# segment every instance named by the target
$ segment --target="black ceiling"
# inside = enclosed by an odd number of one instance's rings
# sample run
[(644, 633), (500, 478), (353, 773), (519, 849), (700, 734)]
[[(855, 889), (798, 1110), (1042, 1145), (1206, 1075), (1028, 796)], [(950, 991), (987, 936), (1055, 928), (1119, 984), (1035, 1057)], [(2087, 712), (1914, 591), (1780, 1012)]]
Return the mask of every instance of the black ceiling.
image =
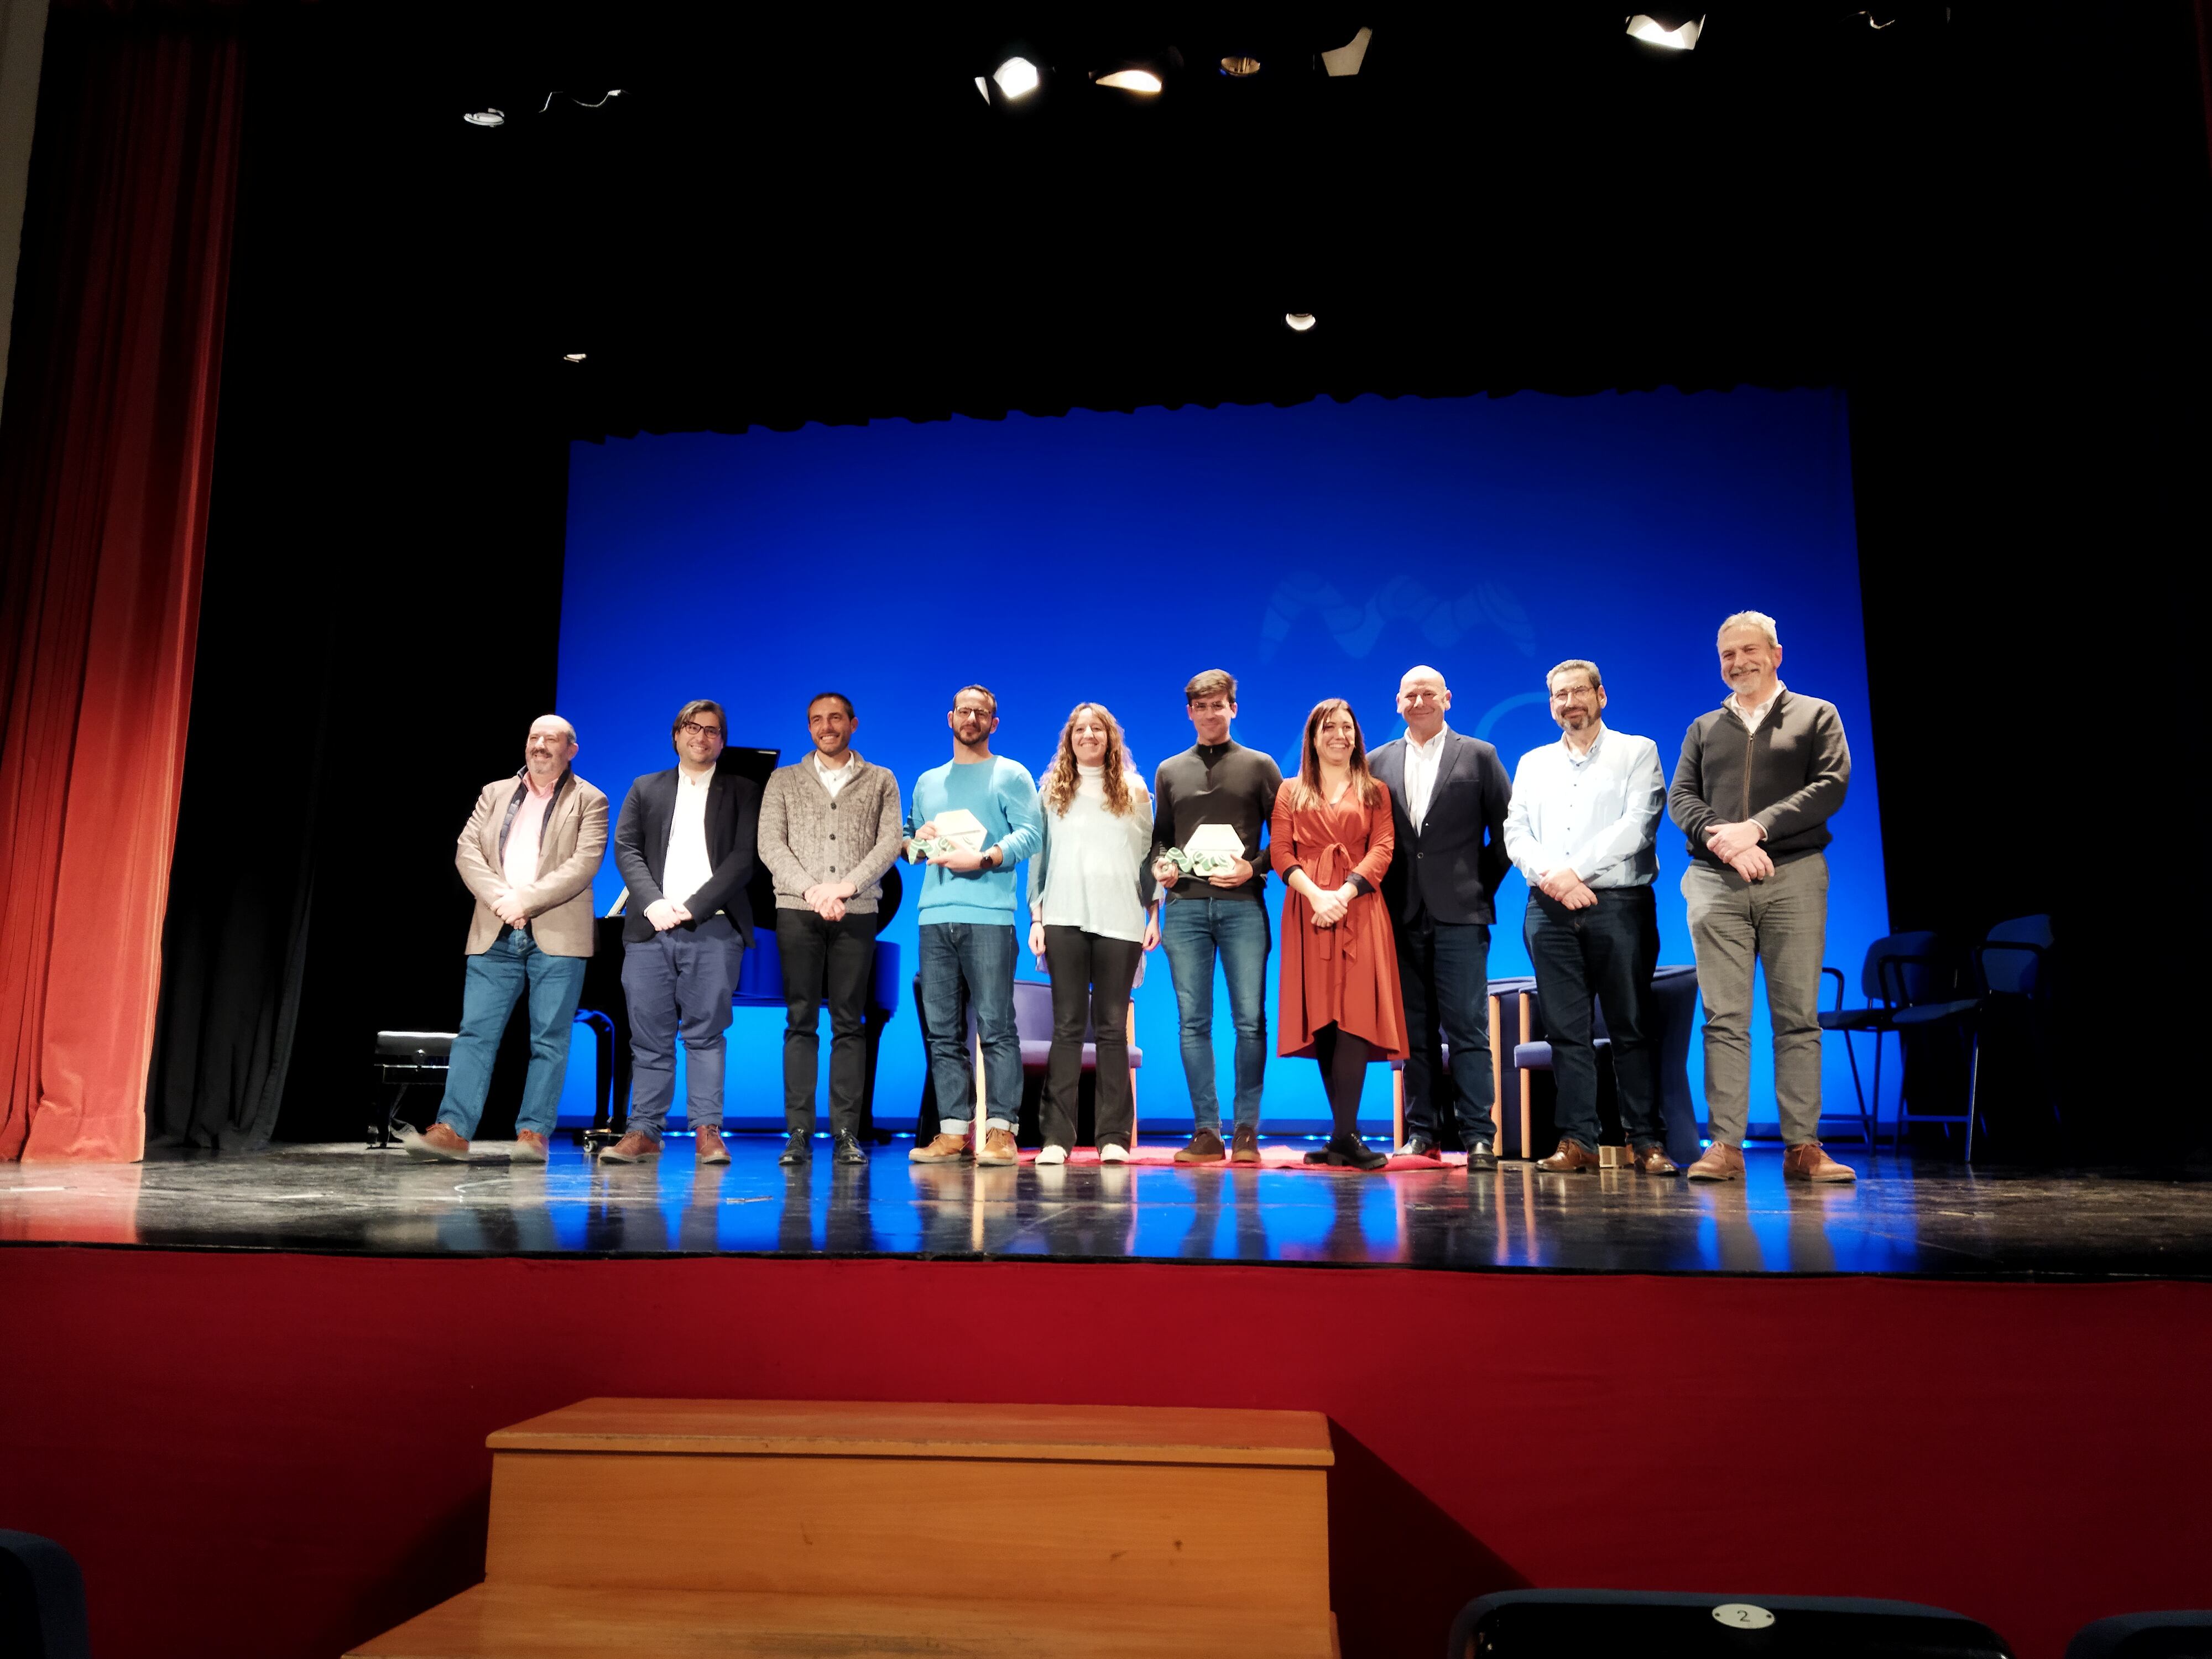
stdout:
[[(451, 362), (475, 409), (556, 421), (574, 434), (874, 416), (1401, 392), (1838, 382), (1981, 360), (2153, 371), (2202, 354), (2207, 155), (2189, 6), (1877, 8), (1770, 3), (1714, 10), (1693, 53), (1630, 41), (1617, 4), (1079, 13), (1042, 5), (952, 24), (902, 11), (438, 3), (430, 7), (321, 5), (264, 25), (252, 72), (242, 290), (357, 308), (360, 373)], [(1018, 44), (1051, 72), (1025, 106), (986, 103), (973, 82)], [(1135, 58), (1165, 67), (1167, 90), (1151, 101), (1088, 85), (1087, 75)], [(1374, 33), (1358, 76), (1322, 75), (1314, 55), (1365, 22)], [(1261, 75), (1231, 81), (1217, 66), (1231, 50), (1261, 58)], [(464, 112), (497, 106), (503, 127), (468, 125)], [(1281, 320), (1294, 307), (1321, 319), (1302, 336)]]

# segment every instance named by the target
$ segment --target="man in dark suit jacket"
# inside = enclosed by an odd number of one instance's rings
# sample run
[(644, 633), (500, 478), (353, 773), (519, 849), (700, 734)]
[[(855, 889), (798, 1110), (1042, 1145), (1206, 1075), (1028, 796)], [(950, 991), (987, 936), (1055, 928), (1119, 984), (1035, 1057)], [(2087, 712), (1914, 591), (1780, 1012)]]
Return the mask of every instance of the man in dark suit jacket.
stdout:
[[(1387, 787), (1393, 803), (1396, 848), (1381, 888), (1394, 923), (1410, 1049), (1404, 1073), (1407, 1156), (1434, 1156), (1438, 1148), (1443, 1103), (1451, 1101), (1470, 1168), (1494, 1167), (1494, 1087), (1488, 1025), (1487, 955), (1495, 891), (1510, 865), (1504, 850), (1504, 824), (1510, 792), (1509, 778), (1492, 744), (1453, 732), (1444, 724), (1451, 694), (1437, 670), (1417, 665), (1402, 678), (1396, 703), (1409, 733), (1372, 751), (1370, 769)], [(1439, 1041), (1449, 1048), (1449, 1074), (1443, 1065)]]
[(744, 951), (753, 939), (746, 890), (754, 864), (760, 789), (751, 780), (715, 770), (726, 738), (726, 717), (718, 702), (696, 699), (678, 711), (671, 733), (679, 765), (635, 779), (623, 805), (614, 839), (616, 860), (629, 888), (623, 982), (631, 1024), (634, 1077), (628, 1132), (602, 1158), (613, 1163), (634, 1163), (658, 1156), (673, 1087), (675, 1042), (680, 1030), (687, 1060), (688, 1114), (701, 1164), (729, 1162), (721, 1134), (726, 1032)]

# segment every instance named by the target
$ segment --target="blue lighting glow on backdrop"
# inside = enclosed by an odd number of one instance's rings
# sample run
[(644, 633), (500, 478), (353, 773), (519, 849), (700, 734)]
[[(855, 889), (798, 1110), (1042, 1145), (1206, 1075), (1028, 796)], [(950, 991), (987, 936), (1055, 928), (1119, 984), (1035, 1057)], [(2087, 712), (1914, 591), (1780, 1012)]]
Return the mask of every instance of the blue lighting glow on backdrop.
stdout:
[[(1712, 641), (1723, 615), (1755, 607), (1779, 621), (1787, 684), (1838, 705), (1853, 748), (1850, 799), (1834, 823), (1827, 961), (1850, 970), (1887, 924), (1844, 405), (1840, 393), (1740, 392), (1346, 403), (1165, 410), (636, 438), (573, 447), (557, 696), (582, 740), (576, 769), (619, 802), (634, 776), (674, 764), (666, 734), (674, 709), (696, 696), (726, 704), (732, 743), (805, 753), (805, 700), (834, 688), (856, 704), (856, 749), (910, 782), (951, 752), (945, 716), (957, 686), (981, 681), (1000, 699), (995, 750), (1042, 772), (1068, 710), (1088, 699), (1114, 710), (1144, 773), (1193, 740), (1180, 689), (1200, 668), (1227, 667), (1242, 684), (1235, 736), (1293, 769), (1305, 714), (1322, 696), (1348, 697), (1372, 747), (1400, 733), (1394, 691), (1406, 667), (1431, 663), (1453, 689), (1452, 726), (1495, 743), (1505, 763), (1554, 738), (1542, 676), (1568, 656), (1601, 664), (1614, 728), (1652, 736), (1670, 770), (1686, 725), (1723, 697)], [(1155, 951), (1136, 998), (1140, 1111), (1147, 1133), (1188, 1127), (1170, 975)], [(732, 1030), (729, 1115), (737, 1124), (780, 1122), (781, 1012), (744, 1008)], [(922, 1043), (908, 1000), (885, 1031), (875, 1099), (879, 1122), (907, 1124), (922, 1085)], [(1328, 1115), (1312, 1063), (1271, 1059), (1265, 1103), (1269, 1126), (1313, 1127)], [(1660, 836), (1662, 962), (1691, 960), (1679, 889), (1684, 845), (1669, 824)], [(1492, 975), (1526, 973), (1519, 875), (1499, 894)], [(563, 1117), (589, 1117), (589, 1044), (577, 1044)], [(1762, 1002), (1752, 1117), (1773, 1119)], [(1830, 1044), (1827, 1110), (1848, 1114), (1851, 1083), (1837, 1044)], [(916, 920), (908, 902), (887, 932), (911, 974)], [(1370, 1125), (1388, 1123), (1389, 1081), (1377, 1066), (1364, 1105)], [(623, 885), (610, 856), (596, 884), (602, 913)], [(1230, 1067), (1225, 1002), (1218, 1002), (1223, 1092)]]

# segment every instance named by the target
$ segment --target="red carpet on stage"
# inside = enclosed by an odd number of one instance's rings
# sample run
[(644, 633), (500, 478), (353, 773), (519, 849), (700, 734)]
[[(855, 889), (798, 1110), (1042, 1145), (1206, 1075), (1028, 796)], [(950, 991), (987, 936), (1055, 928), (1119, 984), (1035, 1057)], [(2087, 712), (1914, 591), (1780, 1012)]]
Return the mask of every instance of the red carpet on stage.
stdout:
[[(1930, 1601), (1990, 1622), (2029, 1659), (2057, 1659), (2071, 1631), (2100, 1614), (2203, 1602), (2212, 1537), (2203, 1474), (2212, 1447), (2212, 1285), (1494, 1274), (1373, 1269), (782, 1260), (433, 1260), (20, 1247), (0, 1253), (12, 1423), (0, 1523), (59, 1539), (83, 1565), (100, 1659), (191, 1653), (326, 1657), (472, 1583), (481, 1572), (492, 1429), (591, 1395), (1215, 1405), (1321, 1409), (1337, 1426), (1331, 1501), (1332, 1580), (1347, 1656), (1439, 1653), (1451, 1612), (1477, 1592), (1522, 1584), (1856, 1595)], [(939, 1570), (947, 1541), (916, 1535), (915, 1573)], [(959, 1540), (957, 1554), (984, 1562), (988, 1540)]]

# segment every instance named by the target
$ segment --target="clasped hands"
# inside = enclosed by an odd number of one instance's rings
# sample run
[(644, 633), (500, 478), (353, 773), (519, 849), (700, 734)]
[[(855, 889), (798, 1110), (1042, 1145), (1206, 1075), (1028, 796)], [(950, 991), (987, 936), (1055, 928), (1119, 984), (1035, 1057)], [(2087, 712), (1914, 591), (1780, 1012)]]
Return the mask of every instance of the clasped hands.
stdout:
[(1539, 883), (1540, 890), (1570, 911), (1593, 907), (1597, 902), (1595, 894), (1572, 868), (1562, 866), (1545, 874)]
[(854, 890), (850, 884), (824, 882), (810, 885), (802, 895), (803, 901), (823, 920), (834, 922), (842, 920), (846, 914), (846, 900), (853, 896)]
[(490, 906), (501, 922), (513, 928), (520, 928), (527, 921), (530, 914), (519, 900), (512, 889), (503, 890), (489, 901)]
[(665, 932), (694, 920), (692, 913), (685, 907), (663, 898), (649, 903), (645, 911), (645, 916), (656, 932)]
[(1763, 832), (1757, 822), (1747, 821), (1708, 826), (1708, 848), (1748, 882), (1760, 882), (1773, 874), (1774, 865), (1762, 846)]
[(1347, 914), (1350, 903), (1360, 890), (1355, 884), (1348, 880), (1337, 889), (1322, 891), (1310, 901), (1313, 924), (1316, 929), (1330, 929), (1340, 923)]
[[(1239, 856), (1225, 869), (1201, 878), (1217, 887), (1228, 889), (1241, 886), (1253, 879), (1253, 867), (1248, 859)], [(1156, 859), (1152, 867), (1153, 877), (1164, 887), (1172, 889), (1176, 883), (1187, 878), (1170, 859)]]

